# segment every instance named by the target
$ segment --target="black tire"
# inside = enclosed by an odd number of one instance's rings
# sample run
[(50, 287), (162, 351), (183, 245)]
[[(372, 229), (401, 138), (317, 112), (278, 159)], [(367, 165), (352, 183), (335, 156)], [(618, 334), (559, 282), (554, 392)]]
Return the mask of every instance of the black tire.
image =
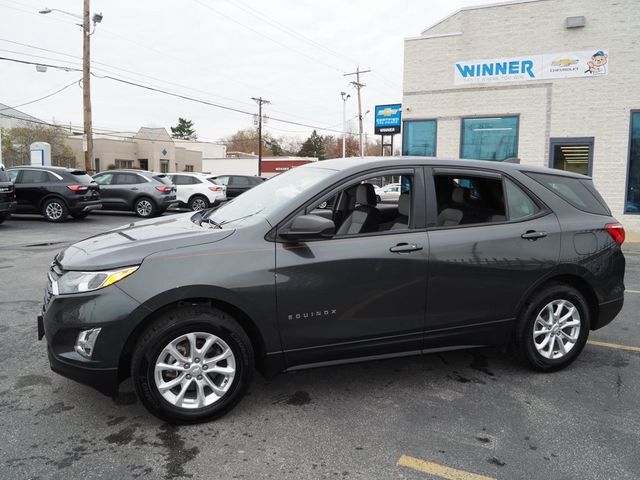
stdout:
[(382, 201), (380, 196), (378, 195), (376, 195), (376, 201), (377, 203), (381, 203), (381, 201)]
[(71, 213), (71, 215), (73, 218), (78, 220), (86, 218), (89, 214), (89, 212), (79, 212), (75, 213)]
[(188, 206), (190, 210), (194, 211), (198, 211), (210, 208), (210, 203), (206, 196), (200, 195), (194, 195), (189, 201)]
[(52, 198), (45, 201), (42, 207), (42, 214), (47, 221), (54, 223), (58, 223), (64, 221), (67, 217), (69, 213), (66, 205), (64, 201), (58, 198)]
[[(514, 336), (513, 351), (526, 365), (535, 370), (543, 372), (551, 372), (560, 370), (568, 366), (578, 357), (585, 345), (589, 334), (591, 319), (587, 301), (581, 293), (573, 287), (562, 283), (553, 283), (544, 287), (539, 291), (525, 304), (519, 317)], [(579, 315), (579, 331), (576, 341), (567, 353), (559, 358), (546, 358), (538, 350), (535, 343), (542, 344), (546, 335), (541, 335), (537, 337), (540, 341), (534, 340), (534, 328), (536, 320), (546, 306), (555, 301), (569, 301), (576, 309)], [(555, 355), (557, 343), (554, 343), (554, 349), (551, 356)], [(560, 315), (569, 311), (565, 306)], [(551, 316), (548, 312), (543, 317)]]
[(134, 211), (136, 215), (142, 218), (150, 218), (157, 214), (157, 208), (154, 201), (148, 197), (140, 197), (135, 201), (134, 206)]
[(9, 216), (7, 213), (4, 213), (0, 214), (0, 224), (4, 222)]
[[(240, 400), (250, 384), (253, 373), (254, 357), (251, 343), (245, 332), (233, 318), (220, 310), (205, 306), (188, 306), (167, 312), (158, 317), (143, 333), (138, 341), (133, 354), (131, 367), (132, 379), (138, 396), (144, 405), (152, 414), (165, 421), (176, 424), (191, 424), (210, 421), (223, 415), (235, 406)], [(155, 364), (163, 350), (171, 341), (183, 335), (195, 332), (201, 332), (214, 335), (224, 342), (232, 350), (235, 361), (235, 374), (225, 393), (210, 405), (199, 408), (181, 408), (176, 406), (162, 396), (156, 385), (155, 372)]]

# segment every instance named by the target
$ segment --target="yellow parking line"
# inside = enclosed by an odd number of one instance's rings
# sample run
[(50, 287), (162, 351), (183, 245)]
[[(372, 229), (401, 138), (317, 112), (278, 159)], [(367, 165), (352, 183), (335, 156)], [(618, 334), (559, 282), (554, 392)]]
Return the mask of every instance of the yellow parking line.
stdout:
[(589, 340), (586, 342), (591, 345), (604, 347), (608, 348), (638, 352), (640, 352), (640, 347), (623, 345), (619, 344)]
[(441, 477), (442, 478), (450, 480), (497, 480), (494, 478), (476, 474), (460, 470), (455, 469), (431, 462), (405, 455), (403, 455), (397, 460), (397, 465), (403, 466), (425, 473)]
[(630, 293), (640, 293), (640, 290), (636, 290), (626, 289), (625, 292)]

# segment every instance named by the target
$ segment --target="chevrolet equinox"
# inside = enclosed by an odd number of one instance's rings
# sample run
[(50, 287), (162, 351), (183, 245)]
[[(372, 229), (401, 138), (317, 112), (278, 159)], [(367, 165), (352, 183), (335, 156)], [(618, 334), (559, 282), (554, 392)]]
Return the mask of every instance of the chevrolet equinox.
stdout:
[[(254, 369), (269, 377), (279, 372), (358, 361), (491, 345), (509, 345), (514, 355), (536, 371), (551, 372), (566, 367), (578, 357), (590, 332), (611, 322), (623, 306), (625, 260), (621, 248), (625, 234), (588, 177), (563, 171), (506, 163), (407, 157), (328, 160), (301, 166), (266, 181), (219, 208), (134, 223), (83, 240), (58, 253), (50, 269), (42, 314), (38, 318), (38, 338), (45, 337), (52, 370), (113, 396), (123, 380), (131, 375), (137, 395), (152, 414), (172, 423), (193, 423), (211, 420), (230, 410), (248, 389)], [(401, 192), (394, 202), (377, 203), (374, 184), (399, 183)]]

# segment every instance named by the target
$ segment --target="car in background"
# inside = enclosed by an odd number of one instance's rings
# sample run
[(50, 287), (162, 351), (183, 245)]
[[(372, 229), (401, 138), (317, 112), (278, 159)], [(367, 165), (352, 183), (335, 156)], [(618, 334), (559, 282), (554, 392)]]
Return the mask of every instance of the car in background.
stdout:
[(16, 206), (15, 197), (15, 191), (14, 186), (6, 172), (4, 166), (0, 163), (0, 223), (4, 222), (10, 215), (12, 211), (14, 211)]
[(7, 173), (14, 186), (17, 203), (15, 213), (40, 214), (49, 222), (62, 222), (70, 215), (76, 219), (85, 218), (93, 210), (102, 208), (99, 187), (85, 171), (72, 168), (47, 166), (20, 166), (7, 169)]
[(226, 200), (226, 186), (216, 184), (205, 175), (198, 173), (183, 172), (167, 175), (173, 183), (176, 189), (176, 197), (181, 206), (187, 206), (190, 210), (195, 211), (203, 210), (220, 203)]
[(229, 198), (233, 198), (264, 182), (266, 178), (257, 176), (245, 175), (222, 175), (209, 177), (215, 184), (226, 186), (226, 196)]
[(385, 202), (392, 202), (397, 203), (399, 199), (401, 192), (401, 184), (390, 184), (383, 187), (376, 191), (376, 195), (378, 203)]
[(92, 177), (100, 187), (101, 195), (104, 209), (111, 210), (132, 211), (141, 218), (147, 218), (162, 214), (170, 207), (177, 205), (176, 188), (166, 174), (148, 171), (138, 170), (121, 169), (105, 171), (97, 174)]

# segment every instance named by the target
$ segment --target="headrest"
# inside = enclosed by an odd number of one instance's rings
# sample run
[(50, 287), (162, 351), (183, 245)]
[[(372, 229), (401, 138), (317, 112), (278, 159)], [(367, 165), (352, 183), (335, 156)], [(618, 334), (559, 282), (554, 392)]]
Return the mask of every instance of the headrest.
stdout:
[(402, 193), (399, 198), (398, 203), (398, 211), (399, 215), (406, 216), (408, 217), (410, 213), (410, 194), (408, 193)]
[(374, 206), (377, 204), (376, 199), (375, 190), (373, 185), (368, 183), (364, 183), (357, 186), (356, 192), (356, 203), (361, 205)]
[(452, 196), (452, 201), (456, 204), (466, 204), (469, 198), (469, 191), (467, 188), (461, 187), (457, 187), (453, 189)]

